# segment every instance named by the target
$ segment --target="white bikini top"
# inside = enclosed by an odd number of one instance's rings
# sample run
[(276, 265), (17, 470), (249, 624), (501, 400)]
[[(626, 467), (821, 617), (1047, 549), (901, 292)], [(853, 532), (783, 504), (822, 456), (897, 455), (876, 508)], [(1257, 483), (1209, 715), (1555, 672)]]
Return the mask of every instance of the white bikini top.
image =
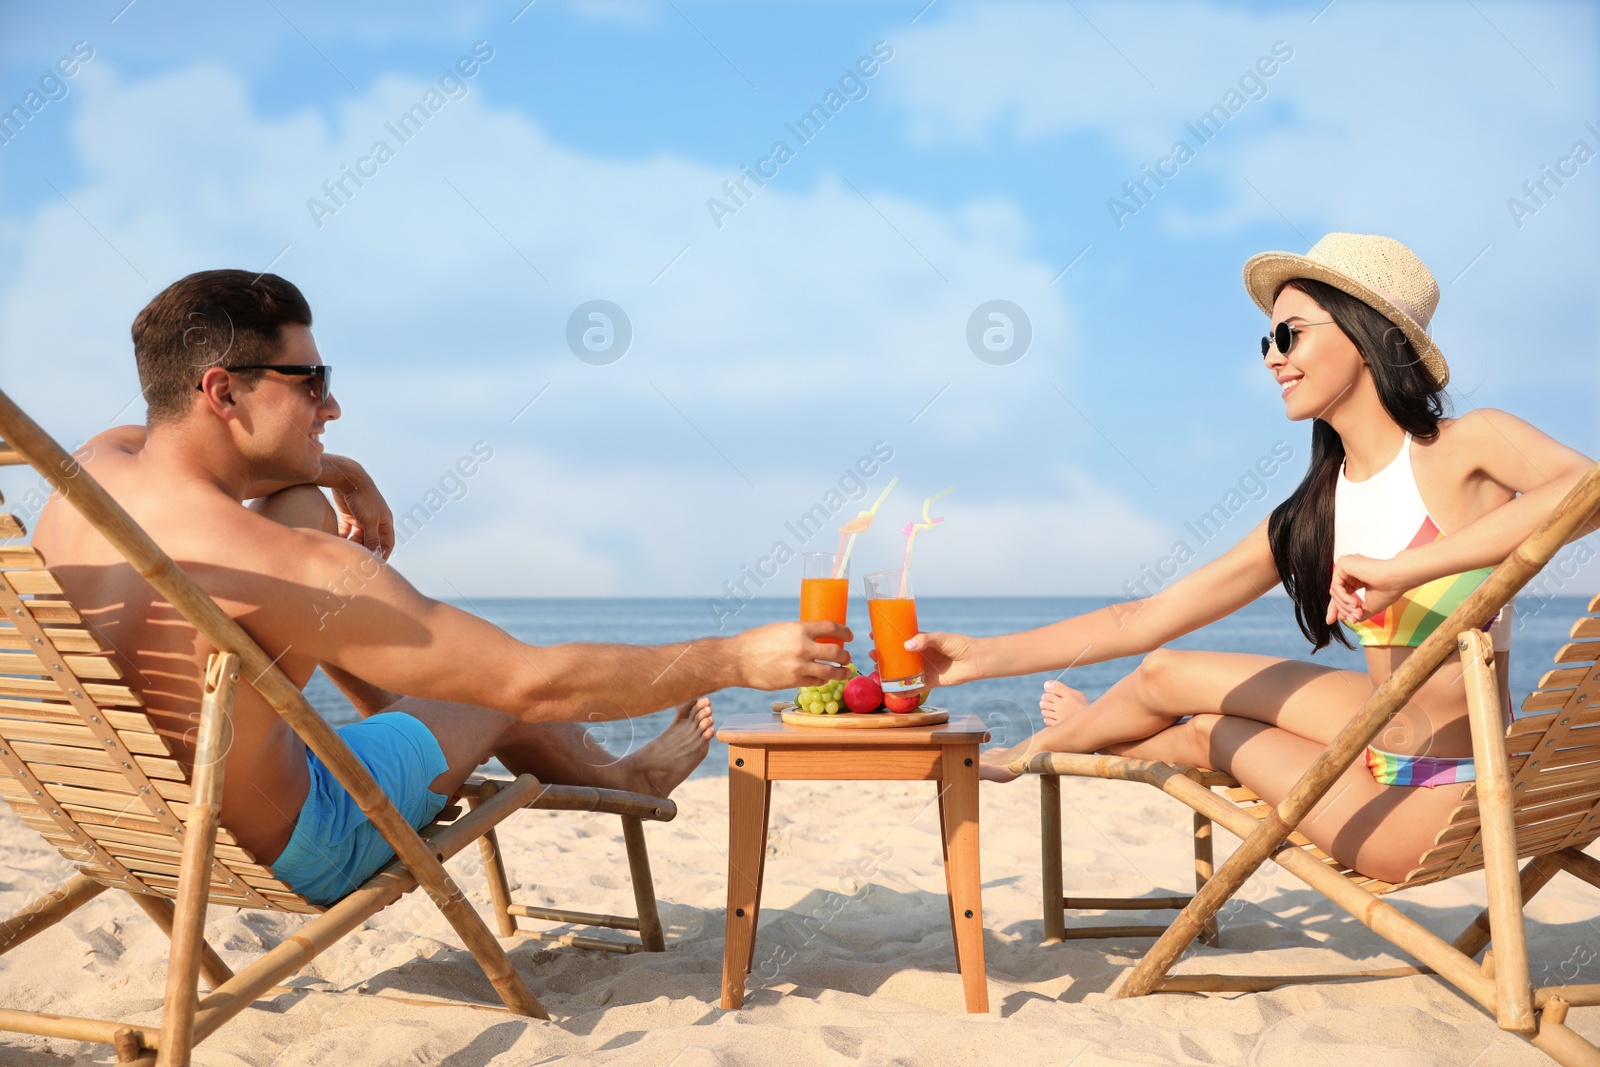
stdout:
[[(1399, 452), (1382, 470), (1359, 482), (1348, 480), (1342, 463), (1336, 480), (1334, 526), (1334, 557), (1356, 553), (1376, 559), (1391, 559), (1407, 548), (1423, 545), (1445, 535), (1428, 512), (1417, 485), (1412, 460), (1412, 434), (1407, 432)], [(1437, 579), (1408, 592), (1386, 611), (1352, 627), (1364, 644), (1416, 646), (1492, 569), (1483, 568), (1464, 574)], [(1487, 627), (1498, 652), (1510, 649), (1512, 604), (1508, 602)]]

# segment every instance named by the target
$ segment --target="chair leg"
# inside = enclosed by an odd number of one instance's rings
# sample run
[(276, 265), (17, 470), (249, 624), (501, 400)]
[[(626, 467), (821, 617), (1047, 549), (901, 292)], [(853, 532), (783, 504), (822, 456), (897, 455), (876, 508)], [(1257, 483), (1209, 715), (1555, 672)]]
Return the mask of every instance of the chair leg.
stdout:
[[(1042, 885), (1046, 944), (1071, 939), (1158, 937), (1168, 928), (1156, 925), (1112, 925), (1066, 927), (1064, 912), (1080, 910), (1146, 911), (1184, 908), (1193, 898), (1186, 895), (1139, 898), (1109, 897), (1066, 897), (1063, 892), (1061, 797), (1060, 775), (1040, 773)], [(1194, 847), (1197, 892), (1213, 874), (1212, 825), (1210, 820), (1197, 812), (1194, 817)], [(1216, 946), (1219, 940), (1215, 917), (1207, 922), (1201, 937), (1207, 945)]]
[(133, 1029), (125, 1027), (116, 1031), (113, 1035), (113, 1048), (119, 1064), (129, 1064), (137, 1062), (147, 1054), (140, 1044), (136, 1033)]
[(237, 655), (221, 652), (210, 657), (204, 688), (198, 738), (195, 751), (192, 793), (186, 824), (171, 935), (161, 1042), (157, 1067), (188, 1067), (192, 1053), (194, 1020), (198, 1005), (197, 982), (203, 953), (210, 951), (203, 938), (216, 838), (220, 823), (225, 760), (231, 743), (233, 701), (239, 676)]
[[(1213, 826), (1211, 820), (1199, 812), (1195, 812), (1193, 818), (1194, 855), (1195, 865), (1195, 888), (1197, 893), (1202, 890), (1214, 873)], [(1200, 939), (1207, 946), (1220, 947), (1220, 935), (1217, 917), (1213, 914), (1206, 919)]]
[(1495, 991), (1494, 1009), (1499, 1027), (1526, 1035), (1536, 1032), (1538, 1025), (1533, 1004), (1517, 856), (1512, 794), (1492, 642), (1482, 630), (1463, 630), (1458, 637), (1474, 751), (1484, 865), (1493, 942), (1496, 950), (1493, 979)]
[[(1536, 857), (1523, 867), (1520, 878), (1521, 896), (1524, 905), (1552, 879), (1563, 868), (1558, 854), (1547, 854)], [(1470, 957), (1476, 957), (1489, 943), (1491, 939), (1489, 908), (1484, 908), (1453, 942), (1455, 948)]]
[(60, 921), (107, 889), (105, 885), (83, 875), (78, 875), (64, 883), (60, 887), (39, 898), (0, 923), (0, 955), (6, 952)]
[(1059, 943), (1065, 940), (1061, 799), (1060, 777), (1056, 775), (1040, 775), (1040, 824), (1043, 913), (1045, 944)]
[[(494, 915), (502, 937), (523, 936), (538, 940), (612, 952), (665, 951), (664, 938), (641, 818), (619, 810), (638, 918), (538, 907), (513, 903), (503, 858), (495, 831), (491, 830), (478, 839)], [(517, 919), (522, 917), (639, 932), (640, 944), (572, 934), (555, 935), (541, 931), (518, 929)], [(473, 809), (500, 792), (501, 784), (491, 780), (480, 784), (477, 796), (466, 798)]]
[(640, 936), (646, 950), (653, 952), (664, 952), (664, 934), (658, 911), (658, 906), (641, 819), (637, 816), (623, 815), (621, 819), (640, 928)]
[[(174, 932), (175, 905), (165, 897), (146, 894), (130, 894), (131, 899), (170, 939)], [(210, 989), (214, 990), (233, 977), (234, 973), (207, 944), (202, 943), (200, 955), (200, 972)]]
[(1591, 885), (1600, 888), (1600, 861), (1575, 848), (1566, 848), (1552, 854), (1552, 858), (1570, 874)]
[[(486, 881), (500, 937), (511, 937), (517, 933), (516, 919), (509, 912), (511, 902), (508, 879), (495, 830), (491, 829), (479, 839), (480, 856), (484, 864)], [(480, 785), (477, 798), (469, 798), (469, 806), (473, 809), (499, 792), (500, 786), (492, 781), (485, 781)]]

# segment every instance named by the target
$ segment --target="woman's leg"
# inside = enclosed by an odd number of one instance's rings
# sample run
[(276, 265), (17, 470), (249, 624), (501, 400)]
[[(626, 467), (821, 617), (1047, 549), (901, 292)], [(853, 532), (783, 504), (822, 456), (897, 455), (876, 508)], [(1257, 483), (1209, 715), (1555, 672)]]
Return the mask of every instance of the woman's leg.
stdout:
[(1326, 744), (1370, 696), (1374, 688), (1367, 674), (1266, 655), (1158, 649), (1146, 655), (1138, 668), (1112, 686), (1100, 699), (1090, 702), (1064, 685), (1047, 691), (1045, 701), (1052, 705), (1045, 728), (1010, 750), (993, 750), (985, 755), (984, 776), (991, 780), (1011, 780), (1005, 764), (1013, 759), (1041, 751), (1094, 752), (1119, 743), (1149, 737), (1163, 731), (1188, 714), (1219, 713), (1253, 719)]
[[(1372, 878), (1400, 882), (1429, 848), (1454, 807), (1461, 805), (1464, 786), (1431, 787), (1385, 786), (1376, 782), (1359, 759), (1340, 777), (1297, 829), (1336, 860)], [(1202, 714), (1149, 738), (1112, 746), (1116, 754), (1175, 762), (1228, 772), (1270, 804), (1279, 804), (1325, 749), (1324, 744), (1258, 721), (1230, 715)]]

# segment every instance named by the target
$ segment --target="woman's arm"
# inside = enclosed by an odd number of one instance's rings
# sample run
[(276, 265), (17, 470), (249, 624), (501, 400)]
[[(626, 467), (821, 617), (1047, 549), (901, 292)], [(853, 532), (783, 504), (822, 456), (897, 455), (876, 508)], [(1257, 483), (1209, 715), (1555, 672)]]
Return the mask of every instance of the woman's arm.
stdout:
[(918, 634), (906, 646), (923, 653), (925, 678), (930, 686), (955, 685), (984, 678), (1022, 675), (1142, 654), (1236, 611), (1280, 583), (1267, 538), (1267, 520), (1263, 520), (1225, 554), (1150, 597), (1112, 605), (1030, 631), (987, 638), (941, 633)]
[[(1482, 477), (1518, 495), (1466, 525), (1427, 544), (1404, 550), (1388, 561), (1354, 554), (1337, 559), (1332, 580), (1333, 599), (1329, 608), (1330, 621), (1336, 616), (1353, 621), (1370, 617), (1395, 602), (1402, 593), (1437, 578), (1500, 563), (1533, 532), (1594, 462), (1515, 416), (1493, 409), (1479, 409), (1460, 418), (1453, 428), (1461, 440), (1466, 478)], [(1591, 533), (1600, 525), (1593, 516), (1571, 539)], [(1357, 597), (1357, 589), (1366, 589), (1365, 597)]]

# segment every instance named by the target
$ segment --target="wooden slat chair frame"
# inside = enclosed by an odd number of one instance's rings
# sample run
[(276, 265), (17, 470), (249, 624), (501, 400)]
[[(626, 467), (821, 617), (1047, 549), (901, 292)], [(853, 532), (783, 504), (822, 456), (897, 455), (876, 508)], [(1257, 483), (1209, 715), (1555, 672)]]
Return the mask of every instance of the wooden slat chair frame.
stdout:
[[(1227, 775), (1166, 763), (1115, 756), (1041, 753), (1015, 761), (1011, 769), (1040, 775), (1043, 872), (1047, 941), (1106, 934), (1064, 930), (1063, 907), (1136, 908), (1171, 905), (1182, 910), (1114, 993), (1120, 999), (1162, 991), (1249, 993), (1295, 982), (1432, 973), (1442, 977), (1494, 1015), (1500, 1028), (1520, 1035), (1561, 1064), (1600, 1067), (1600, 1050), (1565, 1024), (1569, 1006), (1600, 1005), (1600, 983), (1532, 988), (1523, 914), (1524, 904), (1562, 870), (1600, 888), (1600, 862), (1581, 850), (1600, 835), (1600, 640), (1600, 601), (1596, 596), (1536, 689), (1521, 705), (1526, 716), (1504, 726), (1492, 643), (1481, 627), (1554, 556), (1600, 507), (1599, 463), (1576, 484), (1536, 530), (1379, 687), (1279, 805), (1268, 805)], [(1366, 878), (1331, 859), (1296, 831), (1301, 821), (1453, 651), (1462, 662), (1477, 776), (1432, 848), (1400, 884)], [(1167, 975), (1196, 938), (1215, 933), (1217, 912), (1269, 858), (1420, 962), (1420, 966), (1332, 975), (1294, 976)], [(1195, 811), (1197, 891), (1177, 899), (1063, 898), (1059, 783), (1062, 776), (1138, 781), (1162, 790)], [(1380, 899), (1382, 895), (1482, 869), (1487, 881), (1488, 906), (1451, 944)], [(1243, 842), (1219, 870), (1210, 870), (1210, 825), (1214, 821)], [(1116, 934), (1147, 932), (1142, 928), (1112, 928)], [(1475, 957), (1493, 942), (1481, 965)]]
[[(0, 1030), (111, 1044), (121, 1063), (187, 1065), (194, 1046), (342, 937), (420, 884), (457, 932), (510, 1012), (542, 1020), (549, 1017), (442, 863), (477, 840), (499, 931), (611, 951), (665, 949), (643, 831), (643, 820), (666, 821), (677, 815), (671, 800), (615, 790), (542, 784), (529, 774), (510, 781), (472, 777), (435, 821), (419, 833), (404, 820), (353, 752), (258, 645), (167, 557), (86, 472), (0, 390), (0, 465), (29, 464), (89, 520), (160, 593), (219, 650), (207, 663), (192, 771), (176, 757), (145, 714), (139, 693), (121, 683), (120, 670), (31, 545), (0, 545), (0, 793), (18, 815), (77, 867), (79, 874), (0, 923), (0, 954), (13, 949), (111, 888), (123, 889), (172, 940), (161, 1026), (0, 1009)], [(394, 849), (398, 858), (332, 907), (315, 906), (277, 879), (220, 824), (220, 797), (236, 687), (243, 675), (324, 762)], [(619, 815), (639, 914), (629, 917), (516, 905), (493, 827), (527, 807)], [(234, 973), (203, 940), (207, 904), (309, 914), (316, 918), (242, 971)], [(518, 930), (517, 918), (636, 931), (638, 942)], [(21, 520), (0, 508), (0, 540), (26, 536)], [(211, 992), (202, 998), (197, 983), (202, 973)]]

